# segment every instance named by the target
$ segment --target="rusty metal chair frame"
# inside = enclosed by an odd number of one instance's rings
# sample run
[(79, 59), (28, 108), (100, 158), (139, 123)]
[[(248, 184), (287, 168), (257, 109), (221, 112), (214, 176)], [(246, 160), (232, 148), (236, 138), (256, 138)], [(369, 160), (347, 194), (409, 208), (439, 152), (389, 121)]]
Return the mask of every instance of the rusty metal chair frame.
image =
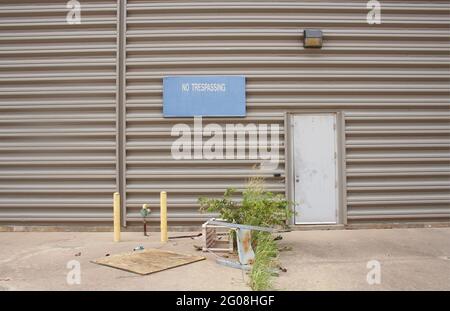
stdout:
[(216, 259), (217, 263), (227, 266), (240, 269), (247, 271), (251, 269), (251, 264), (254, 262), (255, 256), (251, 243), (251, 231), (263, 231), (272, 233), (276, 231), (276, 229), (264, 227), (230, 223), (220, 219), (213, 218), (204, 223), (201, 229), (203, 229), (204, 243), (203, 251), (208, 251), (214, 253), (214, 251), (233, 251), (232, 241), (230, 241), (228, 249), (220, 248), (216, 248), (212, 247), (214, 242), (215, 235), (214, 230), (208, 230), (211, 228), (226, 228), (230, 230), (234, 230), (236, 233), (237, 246), (239, 258), (239, 262), (228, 260), (220, 256)]

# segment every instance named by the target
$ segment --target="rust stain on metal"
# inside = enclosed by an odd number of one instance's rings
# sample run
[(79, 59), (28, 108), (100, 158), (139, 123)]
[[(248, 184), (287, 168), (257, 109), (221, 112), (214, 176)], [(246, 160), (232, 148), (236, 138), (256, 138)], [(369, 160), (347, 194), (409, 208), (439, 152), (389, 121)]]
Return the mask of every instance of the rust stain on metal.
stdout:
[(242, 241), (243, 249), (246, 253), (250, 250), (251, 244), (251, 236), (250, 231), (246, 231), (244, 235), (243, 237), (244, 237)]

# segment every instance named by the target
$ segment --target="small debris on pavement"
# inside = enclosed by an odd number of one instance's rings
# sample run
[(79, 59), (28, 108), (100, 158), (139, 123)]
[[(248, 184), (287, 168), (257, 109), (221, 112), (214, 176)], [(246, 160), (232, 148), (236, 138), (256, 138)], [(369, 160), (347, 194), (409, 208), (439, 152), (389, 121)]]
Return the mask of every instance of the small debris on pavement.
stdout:
[(279, 235), (275, 237), (274, 240), (274, 241), (281, 240), (282, 240), (282, 236), (280, 235)]
[(81, 252), (79, 252), (74, 255), (78, 257), (79, 256), (81, 256)]
[(144, 250), (144, 248), (141, 244), (140, 246), (134, 248), (133, 251)]
[(198, 251), (201, 251), (202, 250), (202, 246), (196, 245), (194, 243), (193, 247)]
[(104, 257), (107, 257), (111, 255), (108, 253), (104, 255), (106, 256)]
[(5, 278), (0, 278), (0, 281), (11, 281), (11, 278), (7, 277), (3, 277)]
[(195, 239), (193, 238), (202, 236), (202, 233), (198, 233), (198, 234), (191, 235), (187, 235), (177, 236), (167, 238), (169, 239), (175, 239), (184, 238), (188, 238)]
[(292, 249), (292, 246), (284, 246), (278, 249), (280, 251), (292, 251), (293, 247)]

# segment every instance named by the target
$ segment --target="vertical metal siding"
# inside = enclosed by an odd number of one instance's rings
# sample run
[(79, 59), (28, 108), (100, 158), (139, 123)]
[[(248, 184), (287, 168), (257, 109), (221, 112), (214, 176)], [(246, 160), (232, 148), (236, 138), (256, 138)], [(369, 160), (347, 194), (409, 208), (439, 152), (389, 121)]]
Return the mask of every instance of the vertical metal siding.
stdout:
[(44, 222), (103, 221), (111, 219), (111, 194), (116, 190), (116, 112), (116, 45), (117, 35), (116, 1), (82, 1), (81, 25), (70, 25), (66, 23), (66, 1), (0, 1), (0, 221), (4, 223), (18, 223), (22, 221)]
[[(248, 115), (244, 122), (279, 122), (284, 134), (283, 120), (285, 111), (301, 109), (337, 109), (345, 112), (347, 183), (348, 221), (408, 220), (412, 218), (450, 220), (448, 184), (448, 137), (449, 125), (446, 113), (449, 106), (449, 4), (442, 1), (382, 1), (382, 25), (367, 25), (366, 1), (313, 2), (295, 1), (147, 1), (129, 0), (127, 6), (127, 101), (127, 192), (128, 220), (138, 219), (138, 209), (142, 202), (149, 202), (157, 209), (158, 191), (167, 189), (169, 197), (169, 216), (172, 221), (198, 221), (203, 218), (197, 211), (196, 197), (203, 195), (220, 195), (228, 185), (242, 189), (246, 178), (256, 174), (252, 167), (256, 161), (174, 161), (170, 155), (170, 130), (174, 123), (190, 121), (162, 119), (162, 77), (168, 75), (210, 74), (215, 75), (245, 75), (247, 79), (247, 99)], [(325, 38), (323, 50), (305, 50), (302, 46), (302, 31), (305, 27), (323, 29)], [(284, 192), (284, 157), (278, 170), (282, 178), (267, 176), (268, 188), (276, 192)], [(416, 140), (413, 134), (424, 130), (435, 132)], [(203, 123), (243, 122), (239, 119), (214, 120)], [(410, 193), (424, 200), (410, 205)], [(373, 170), (386, 174), (382, 179), (371, 175)], [(380, 126), (393, 135), (377, 133)], [(393, 174), (399, 171), (405, 173), (403, 177)], [(405, 129), (412, 137), (402, 136)]]

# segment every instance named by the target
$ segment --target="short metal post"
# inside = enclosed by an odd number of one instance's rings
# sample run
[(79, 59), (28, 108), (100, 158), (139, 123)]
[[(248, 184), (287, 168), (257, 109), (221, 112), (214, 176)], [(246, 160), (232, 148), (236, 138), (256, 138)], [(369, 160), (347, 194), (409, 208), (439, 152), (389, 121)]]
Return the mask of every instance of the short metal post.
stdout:
[(114, 242), (119, 242), (120, 240), (120, 194), (116, 191), (113, 195), (113, 216), (114, 236)]

